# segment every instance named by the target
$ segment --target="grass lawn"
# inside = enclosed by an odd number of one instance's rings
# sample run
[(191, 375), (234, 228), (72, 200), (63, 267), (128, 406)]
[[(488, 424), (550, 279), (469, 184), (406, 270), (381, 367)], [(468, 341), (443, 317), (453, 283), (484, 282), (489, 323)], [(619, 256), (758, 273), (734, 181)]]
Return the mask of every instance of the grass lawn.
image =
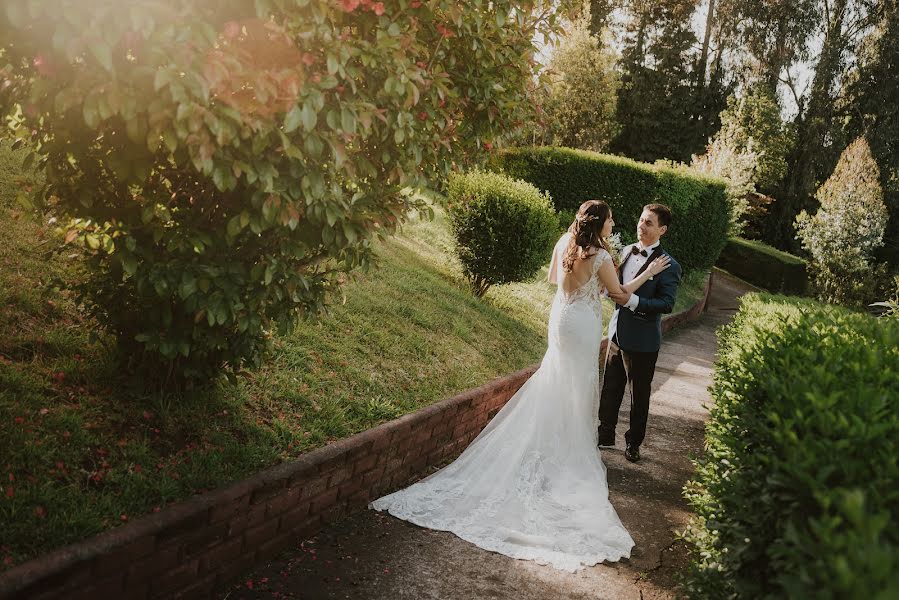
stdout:
[[(117, 525), (195, 493), (212, 489), (332, 441), (361, 431), (540, 360), (544, 349), (546, 320), (554, 291), (545, 281), (545, 270), (532, 282), (495, 288), (481, 301), (469, 294), (451, 250), (452, 242), (440, 209), (434, 221), (411, 221), (398, 236), (378, 247), (381, 266), (346, 286), (346, 301), (321, 320), (302, 324), (291, 335), (277, 339), (275, 352), (263, 368), (246, 374), (237, 384), (222, 383), (207, 393), (181, 398), (140, 395), (139, 384), (118, 373), (110, 357), (108, 337), (92, 340), (96, 325), (79, 312), (63, 284), (79, 277), (78, 256), (53, 251), (59, 244), (51, 228), (29, 217), (14, 203), (21, 156), (10, 151), (8, 141), (0, 141), (0, 570), (57, 547)], [(704, 274), (688, 275), (679, 295), (678, 310), (692, 304), (701, 292)]]

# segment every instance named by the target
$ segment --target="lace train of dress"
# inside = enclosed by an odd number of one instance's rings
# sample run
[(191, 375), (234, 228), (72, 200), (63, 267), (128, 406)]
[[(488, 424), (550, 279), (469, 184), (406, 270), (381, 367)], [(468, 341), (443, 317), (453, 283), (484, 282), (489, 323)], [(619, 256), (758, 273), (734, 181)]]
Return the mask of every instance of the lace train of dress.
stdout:
[[(594, 259), (590, 281), (566, 296), (560, 284), (551, 311), (548, 330), (548, 348), (539, 368), (453, 463), (411, 486), (372, 502), (371, 507), (424, 527), (448, 531), (484, 549), (573, 572), (584, 567), (629, 556), (634, 543), (608, 499), (607, 473), (596, 445), (596, 419), (599, 390), (598, 357), (602, 331), (600, 288), (596, 275), (602, 261), (611, 259), (603, 250)], [(567, 242), (565, 235), (556, 246)]]

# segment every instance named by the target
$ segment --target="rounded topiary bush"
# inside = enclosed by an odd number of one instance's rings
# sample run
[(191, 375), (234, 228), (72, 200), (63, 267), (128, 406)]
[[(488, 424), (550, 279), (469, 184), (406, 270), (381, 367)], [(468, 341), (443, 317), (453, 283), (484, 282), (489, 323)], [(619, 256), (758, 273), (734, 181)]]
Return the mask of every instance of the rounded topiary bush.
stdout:
[(482, 296), (491, 285), (525, 280), (533, 276), (548, 259), (558, 231), (558, 219), (549, 197), (530, 184), (494, 173), (476, 171), (451, 177), (449, 183), (449, 216), (458, 256), (475, 295)]

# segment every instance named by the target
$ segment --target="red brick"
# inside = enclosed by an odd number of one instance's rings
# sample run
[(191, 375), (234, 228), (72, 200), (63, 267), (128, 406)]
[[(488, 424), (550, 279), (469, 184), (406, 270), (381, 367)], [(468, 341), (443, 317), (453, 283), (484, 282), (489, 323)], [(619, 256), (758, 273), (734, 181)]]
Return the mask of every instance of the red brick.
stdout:
[(250, 502), (250, 496), (247, 494), (235, 499), (228, 503), (218, 506), (213, 507), (210, 512), (210, 523), (214, 524), (216, 523), (228, 521), (236, 515), (242, 513), (248, 509)]
[(397, 471), (402, 466), (403, 462), (402, 457), (396, 457), (392, 458), (383, 465), (384, 470), (386, 474), (391, 474)]
[(385, 472), (385, 466), (379, 466), (363, 474), (361, 480), (363, 486), (367, 487), (381, 480)]
[(287, 478), (273, 480), (261, 485), (253, 491), (249, 503), (254, 505), (266, 501), (270, 498), (277, 495), (287, 486)]
[(455, 424), (453, 420), (445, 420), (434, 427), (432, 431), (432, 437), (439, 437), (448, 433), (451, 432)]
[(247, 530), (244, 535), (244, 547), (249, 548), (254, 548), (268, 539), (278, 530), (278, 519), (273, 519), (255, 527)]
[(293, 529), (306, 520), (310, 513), (311, 503), (305, 502), (282, 514), (280, 518), (279, 531), (288, 531)]
[(229, 525), (225, 523), (208, 526), (204, 530), (185, 536), (174, 542), (180, 544), (182, 548), (182, 558), (188, 558), (202, 553), (209, 548), (219, 544), (230, 537), (230, 529)]
[(199, 567), (200, 573), (215, 572), (221, 564), (236, 558), (240, 555), (243, 547), (243, 536), (227, 540), (216, 546), (210, 548), (199, 557), (200, 563)]
[(346, 464), (334, 470), (329, 472), (327, 487), (333, 487), (338, 486), (352, 477), (353, 469), (353, 464)]
[(378, 458), (378, 455), (370, 454), (356, 460), (353, 471), (354, 475), (360, 474), (370, 470), (376, 466)]
[(367, 442), (356, 445), (346, 452), (346, 460), (351, 463), (360, 457), (365, 455), (370, 454), (373, 443), (371, 442)]
[(131, 564), (127, 571), (127, 576), (126, 585), (130, 589), (134, 583), (143, 582), (159, 574), (175, 567), (180, 563), (180, 551), (179, 547), (172, 545), (163, 548), (159, 548), (155, 553), (149, 556)]
[(362, 488), (361, 476), (345, 483), (338, 488), (338, 499), (342, 501), (344, 500), (358, 491)]
[(338, 493), (338, 488), (330, 488), (311, 500), (311, 514), (319, 514), (331, 507), (336, 502)]
[(391, 482), (389, 487), (392, 489), (397, 489), (403, 485), (409, 479), (410, 475), (410, 469), (404, 466), (396, 470), (391, 477), (390, 482)]
[(188, 533), (202, 529), (208, 522), (209, 514), (209, 510), (198, 510), (187, 513), (177, 521), (167, 526), (156, 535), (158, 546), (164, 545), (169, 541)]
[(320, 473), (330, 471), (345, 463), (346, 459), (346, 453), (341, 452), (322, 460), (318, 465), (318, 470)]
[(267, 510), (267, 504), (259, 504), (251, 506), (245, 514), (238, 515), (229, 522), (228, 537), (234, 536), (245, 530), (259, 525), (265, 521)]
[(391, 434), (385, 434), (373, 441), (372, 447), (372, 451), (375, 452), (389, 447), (392, 443), (393, 435)]
[(313, 479), (308, 480), (301, 488), (300, 499), (305, 499), (315, 497), (327, 489), (327, 482), (329, 475), (325, 475), (323, 476), (317, 476)]
[(297, 487), (283, 489), (281, 494), (270, 499), (268, 503), (267, 517), (272, 517), (281, 514), (295, 506), (299, 500), (301, 489)]
[(152, 597), (159, 597), (168, 596), (173, 592), (177, 591), (190, 586), (196, 580), (198, 567), (198, 560), (192, 560), (176, 568), (163, 573), (156, 577), (151, 581), (150, 590)]
[(133, 562), (149, 554), (155, 549), (156, 545), (155, 537), (151, 536), (147, 536), (134, 541), (122, 547), (100, 557), (96, 560), (95, 571), (96, 575), (100, 577), (113, 573), (121, 573), (121, 570), (129, 565)]

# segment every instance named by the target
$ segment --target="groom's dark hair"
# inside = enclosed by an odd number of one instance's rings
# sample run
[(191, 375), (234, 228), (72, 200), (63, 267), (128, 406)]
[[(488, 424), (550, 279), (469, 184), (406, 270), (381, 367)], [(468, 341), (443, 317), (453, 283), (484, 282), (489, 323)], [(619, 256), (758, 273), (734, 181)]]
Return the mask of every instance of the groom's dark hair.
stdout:
[(659, 220), (659, 224), (667, 227), (670, 225), (672, 218), (671, 210), (665, 205), (657, 203), (652, 203), (644, 206), (642, 210), (648, 210), (656, 214)]

